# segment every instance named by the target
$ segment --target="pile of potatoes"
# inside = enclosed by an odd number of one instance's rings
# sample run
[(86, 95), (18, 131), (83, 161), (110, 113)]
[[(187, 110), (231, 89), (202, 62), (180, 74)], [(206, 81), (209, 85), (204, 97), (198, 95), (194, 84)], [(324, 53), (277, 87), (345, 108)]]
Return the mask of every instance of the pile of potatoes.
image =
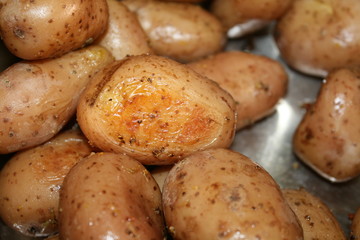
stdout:
[[(360, 2), (333, 0), (259, 0), (255, 1), (185, 0), (108, 0), (22, 1), (0, 0), (0, 36), (5, 46), (19, 60), (0, 73), (0, 157), (8, 159), (0, 171), (0, 218), (6, 225), (26, 236), (68, 240), (93, 239), (272, 239), (277, 240), (346, 239), (344, 232), (329, 208), (320, 199), (303, 189), (282, 189), (265, 169), (246, 156), (230, 149), (237, 132), (256, 123), (275, 112), (278, 102), (287, 94), (288, 74), (281, 63), (268, 57), (241, 51), (224, 51), (228, 38), (239, 38), (265, 27), (274, 27), (274, 39), (285, 62), (296, 71), (325, 79), (315, 103), (310, 106), (294, 134), (293, 143), (294, 154), (325, 178), (332, 182), (348, 181), (360, 175), (360, 41), (357, 11), (360, 7)], [(360, 239), (360, 213), (354, 209), (350, 239)]]

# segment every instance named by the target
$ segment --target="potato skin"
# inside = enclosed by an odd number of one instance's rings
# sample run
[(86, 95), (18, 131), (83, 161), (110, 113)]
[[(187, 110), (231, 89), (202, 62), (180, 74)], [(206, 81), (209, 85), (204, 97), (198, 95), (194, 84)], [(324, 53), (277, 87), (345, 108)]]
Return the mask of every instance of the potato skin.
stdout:
[(360, 87), (360, 68), (353, 68), (349, 69), (339, 69), (330, 73), (321, 87), (315, 103), (310, 106), (296, 130), (293, 137), (293, 150), (298, 157), (322, 176), (333, 182), (342, 182), (352, 179), (360, 174), (360, 144), (359, 146), (360, 138)]
[(350, 240), (355, 240), (360, 239), (360, 209), (359, 207), (355, 214), (353, 220), (352, 218), (351, 231), (350, 236)]
[(108, 19), (108, 9), (106, 0), (65, 0), (61, 1), (55, 0), (40, 0), (32, 1), (10, 0), (2, 0), (0, 3), (0, 35), (8, 49), (15, 55), (23, 59), (32, 60), (57, 57), (71, 51), (90, 43), (100, 35), (106, 27)]
[(347, 0), (349, 1), (335, 0), (314, 1), (310, 0), (297, 0), (286, 13), (277, 23), (275, 38), (282, 57), (293, 68), (303, 73), (315, 76), (324, 77), (331, 71), (337, 68), (351, 66), (360, 64), (360, 27), (359, 22), (360, 2), (357, 0)]
[(238, 51), (229, 51), (216, 54), (201, 60), (190, 63), (187, 65), (199, 73), (217, 82), (222, 88), (230, 93), (236, 102), (237, 120), (237, 130), (248, 126), (272, 113), (279, 100), (285, 95), (288, 82), (287, 73), (280, 63), (267, 57)]
[(195, 153), (179, 162), (171, 169), (165, 181), (163, 189), (163, 204), (165, 219), (171, 234), (175, 240), (180, 239), (194, 240), (199, 239), (247, 239), (251, 240), (260, 239), (294, 240), (302, 239), (302, 230), (296, 217), (284, 199), (278, 185), (264, 169), (242, 154), (226, 149), (211, 149)]
[(304, 189), (283, 189), (282, 191), (286, 201), (288, 202), (291, 208), (297, 216), (302, 227), (304, 235), (304, 239), (333, 240), (346, 240), (345, 235), (339, 223), (333, 214), (330, 210), (322, 200), (308, 192)]
[(234, 138), (236, 121), (235, 104), (233, 98), (216, 83), (202, 76), (186, 66), (164, 57), (148, 55), (130, 57), (112, 64), (95, 76), (80, 99), (77, 112), (77, 120), (84, 133), (93, 145), (107, 152), (125, 153), (135, 158), (144, 164), (163, 165), (171, 164), (196, 151), (216, 147), (229, 147)]
[(61, 191), (59, 208), (60, 210), (59, 217), (60, 239), (75, 239), (79, 240), (98, 239), (134, 239), (163, 240), (165, 227), (163, 219), (161, 201), (161, 194), (159, 188), (149, 172), (137, 161), (123, 154), (105, 153), (97, 153), (91, 155), (77, 164), (69, 173), (64, 180), (63, 187)]
[(79, 130), (68, 130), (63, 132), (44, 144), (15, 154), (6, 164), (0, 172), (0, 215), (2, 220), (9, 226), (25, 235), (32, 236), (45, 236), (57, 232), (57, 228), (59, 193), (64, 177), (74, 165), (84, 157), (90, 154), (92, 150), (86, 139)]
[(77, 104), (81, 93), (95, 72), (112, 62), (113, 58), (107, 50), (98, 46), (91, 46), (86, 48), (66, 54), (59, 58), (46, 60), (28, 61), (24, 61), (14, 64), (0, 74), (0, 154), (5, 154), (36, 146), (48, 140), (57, 134), (75, 113)]

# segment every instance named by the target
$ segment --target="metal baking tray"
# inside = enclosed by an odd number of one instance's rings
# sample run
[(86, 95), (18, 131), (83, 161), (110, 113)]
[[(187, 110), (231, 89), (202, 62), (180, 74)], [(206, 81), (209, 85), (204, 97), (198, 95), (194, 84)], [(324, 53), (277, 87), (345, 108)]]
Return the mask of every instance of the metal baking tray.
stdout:
[[(283, 61), (277, 48), (272, 36), (272, 30), (271, 26), (261, 31), (246, 37), (235, 39), (229, 39), (226, 50), (239, 50), (248, 51), (253, 53), (270, 57), (281, 62), (285, 68), (288, 74), (289, 82), (287, 94), (278, 104), (275, 112), (271, 115), (250, 127), (237, 132), (234, 142), (231, 148), (249, 157), (264, 167), (272, 176), (282, 188), (298, 188), (302, 187), (321, 199), (326, 203), (338, 220), (347, 236), (349, 235), (351, 222), (348, 217), (360, 206), (360, 177), (345, 183), (331, 183), (320, 176), (304, 164), (293, 154), (291, 141), (293, 134), (296, 128), (305, 112), (303, 105), (314, 101), (322, 82), (322, 79), (310, 77), (290, 69)], [(0, 223), (0, 240), (21, 240), (30, 239), (17, 233)], [(0, 44), (0, 70), (4, 69), (17, 59), (7, 52), (4, 46)], [(6, 160), (0, 161), (0, 167), (3, 165)], [(5, 156), (0, 156), (0, 158), (5, 158)]]

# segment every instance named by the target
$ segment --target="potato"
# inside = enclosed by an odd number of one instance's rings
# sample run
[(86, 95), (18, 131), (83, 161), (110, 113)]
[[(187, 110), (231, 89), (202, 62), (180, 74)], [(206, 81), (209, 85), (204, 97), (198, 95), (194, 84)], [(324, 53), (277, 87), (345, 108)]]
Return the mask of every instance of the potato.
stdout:
[(81, 134), (79, 130), (67, 130), (44, 144), (40, 146), (17, 153), (10, 159), (2, 169), (0, 173), (0, 217), (6, 224), (25, 235), (32, 236), (46, 236), (54, 233), (58, 230), (57, 228), (59, 193), (64, 177), (77, 162), (84, 157), (90, 154), (92, 150), (85, 137)]
[(136, 13), (140, 23), (150, 40), (150, 46), (157, 55), (166, 56), (181, 62), (189, 62), (214, 53), (223, 49), (226, 41), (226, 36), (219, 20), (201, 7), (193, 4), (180, 3), (143, 0), (125, 0), (124, 2), (130, 9)]
[(320, 1), (308, 0), (297, 0), (279, 21), (276, 27), (276, 42), (283, 58), (291, 67), (303, 73), (315, 76), (324, 77), (332, 70), (336, 68), (352, 66), (360, 64), (360, 14), (360, 1), (356, 0), (350, 0), (346, 1), (340, 0), (324, 0)]
[(229, 92), (236, 101), (237, 121), (237, 130), (246, 127), (263, 118), (273, 112), (276, 105), (281, 98), (285, 95), (288, 81), (287, 74), (280, 63), (267, 57), (238, 51), (232, 51), (219, 53), (205, 59), (193, 62), (188, 64), (192, 69), (205, 76), (217, 82), (224, 89)]
[(302, 230), (296, 217), (283, 197), (280, 188), (271, 176), (260, 166), (242, 154), (226, 149), (211, 149), (195, 153), (179, 162), (171, 169), (165, 181), (162, 194), (165, 219), (172, 236), (177, 240), (184, 239), (188, 240), (203, 239), (258, 239), (295, 240), (302, 239)]
[(64, 181), (60, 196), (59, 211), (59, 226), (61, 239), (74, 239), (78, 240), (99, 239), (146, 239), (150, 240), (155, 239), (160, 240), (164, 239), (165, 228), (161, 202), (161, 194), (158, 186), (148, 171), (137, 161), (123, 154), (105, 153), (91, 154), (88, 158), (81, 161), (69, 172)]
[(148, 44), (149, 40), (147, 36), (141, 26), (134, 12), (132, 12), (121, 2), (117, 0), (107, 0), (109, 8), (109, 23), (107, 29), (103, 35), (95, 42), (104, 47), (110, 51), (117, 61), (118, 60), (122, 59), (128, 55), (138, 55), (148, 53), (152, 53), (152, 51)]
[(359, 207), (355, 214), (353, 219), (352, 220), (350, 238), (350, 240), (356, 240), (360, 239), (360, 209)]
[(77, 120), (84, 133), (93, 145), (107, 152), (125, 153), (135, 158), (144, 164), (161, 165), (171, 164), (196, 151), (216, 147), (229, 147), (234, 138), (236, 120), (235, 103), (232, 97), (214, 82), (198, 74), (186, 66), (164, 57), (149, 55), (141, 55), (127, 58), (122, 61), (117, 61), (96, 75), (84, 92), (80, 99), (77, 112)]
[(320, 240), (346, 240), (345, 235), (339, 223), (333, 214), (327, 206), (322, 200), (308, 192), (303, 188), (301, 189), (283, 189), (283, 194), (286, 200), (289, 204), (291, 208), (297, 216), (301, 225), (303, 229), (304, 236), (304, 240), (311, 240), (315, 239)]
[(293, 148), (295, 153), (301, 160), (312, 168), (323, 177), (333, 182), (341, 182), (349, 180), (360, 175), (360, 107), (360, 68), (344, 69), (332, 71), (324, 82), (319, 92), (315, 103), (307, 111), (293, 136)]
[(108, 19), (108, 9), (106, 0), (66, 0), (60, 1), (54, 0), (50, 1), (46, 0), (26, 1), (2, 0), (0, 3), (0, 35), (8, 49), (15, 55), (23, 59), (31, 60), (57, 57), (71, 51), (90, 43), (100, 35), (106, 27)]
[(97, 46), (91, 46), (80, 50), (66, 54), (59, 58), (46, 60), (30, 61), (22, 61), (11, 66), (4, 71), (0, 73), (0, 119), (1, 123), (0, 128), (0, 154), (5, 154), (36, 146), (48, 140), (57, 134), (75, 113), (79, 97), (82, 92), (94, 73), (108, 64), (113, 61), (113, 57), (104, 48)]

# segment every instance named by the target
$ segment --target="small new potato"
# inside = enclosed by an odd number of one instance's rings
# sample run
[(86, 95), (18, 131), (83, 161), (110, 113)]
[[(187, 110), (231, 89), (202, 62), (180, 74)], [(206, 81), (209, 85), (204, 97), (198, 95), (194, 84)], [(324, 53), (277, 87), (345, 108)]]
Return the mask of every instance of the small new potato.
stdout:
[(84, 92), (80, 99), (77, 112), (78, 123), (86, 136), (93, 145), (107, 152), (125, 153), (135, 158), (144, 164), (161, 165), (172, 164), (196, 151), (216, 147), (229, 147), (234, 138), (236, 121), (235, 100), (215, 82), (195, 72), (187, 66), (167, 58), (153, 55), (140, 55), (129, 57), (123, 60), (114, 62), (94, 77)]
[(298, 218), (303, 230), (305, 240), (310, 240), (314, 239), (321, 240), (346, 240), (345, 235), (339, 223), (333, 214), (328, 207), (322, 200), (308, 192), (304, 188), (300, 189), (283, 189), (282, 191), (285, 199), (288, 203)]
[(59, 192), (64, 178), (71, 168), (79, 161), (90, 154), (92, 150), (86, 139), (79, 130), (68, 130), (63, 132), (44, 144), (37, 147), (20, 152), (14, 155), (5, 165), (0, 173), (0, 217), (8, 226), (28, 236), (46, 236), (57, 232), (58, 228), (57, 222), (58, 218), (58, 214)]
[(350, 238), (350, 240), (355, 240), (360, 239), (360, 209), (359, 207), (355, 214), (353, 219), (352, 220)]
[(285, 70), (280, 63), (267, 57), (238, 51), (229, 51), (216, 54), (207, 58), (187, 64), (195, 71), (217, 82), (222, 88), (230, 93), (236, 102), (237, 120), (237, 130), (248, 126), (270, 114), (274, 111), (276, 105), (279, 101), (286, 93), (288, 80)]
[(283, 197), (280, 188), (271, 176), (260, 166), (242, 154), (226, 149), (211, 149), (195, 153), (179, 162), (171, 169), (165, 181), (162, 195), (165, 220), (171, 235), (175, 240), (234, 239), (240, 239), (255, 240), (259, 239), (294, 240), (303, 239), (302, 230), (296, 217)]
[(61, 239), (74, 239), (78, 240), (101, 239), (130, 239), (153, 240), (163, 240), (165, 232), (161, 200), (161, 194), (157, 184), (145, 167), (135, 160), (123, 154), (105, 153), (95, 153), (84, 159), (74, 166), (64, 180), (63, 187), (61, 191), (59, 207), (59, 231)]
[(56, 135), (75, 113), (80, 95), (94, 74), (99, 70), (113, 61), (113, 57), (105, 48), (97, 46), (91, 46), (66, 54), (58, 58), (45, 60), (29, 61), (22, 61), (14, 64), (0, 73), (0, 154), (5, 154), (36, 146), (43, 143)]

